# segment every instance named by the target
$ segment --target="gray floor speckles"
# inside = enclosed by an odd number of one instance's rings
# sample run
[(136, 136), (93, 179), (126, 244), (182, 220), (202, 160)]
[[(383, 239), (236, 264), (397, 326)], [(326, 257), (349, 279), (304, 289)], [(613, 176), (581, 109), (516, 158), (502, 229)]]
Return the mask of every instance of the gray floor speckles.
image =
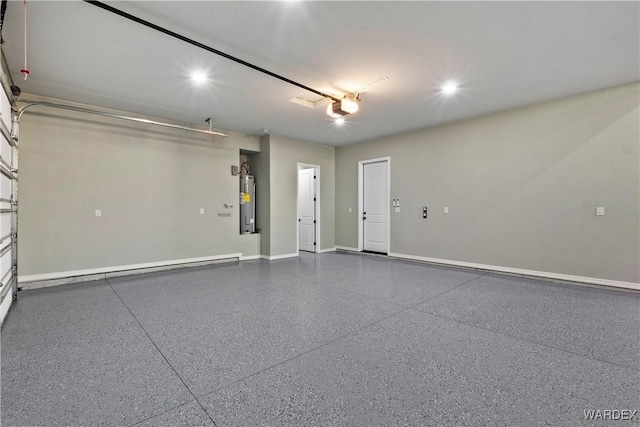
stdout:
[[(121, 425), (125, 426), (268, 425), (594, 425), (583, 418), (585, 409), (640, 409), (640, 296), (635, 293), (588, 288), (351, 254), (301, 254), (300, 258), (275, 261), (252, 261), (128, 277), (22, 292), (2, 328), (1, 425)], [(639, 415), (628, 425), (640, 423)]]

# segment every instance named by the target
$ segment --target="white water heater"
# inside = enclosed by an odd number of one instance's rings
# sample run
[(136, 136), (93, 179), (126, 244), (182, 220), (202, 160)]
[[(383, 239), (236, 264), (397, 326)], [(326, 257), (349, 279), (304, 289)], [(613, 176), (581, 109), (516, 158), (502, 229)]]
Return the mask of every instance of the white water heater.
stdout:
[(240, 234), (248, 234), (255, 233), (255, 200), (256, 186), (254, 177), (250, 175), (245, 175), (240, 177)]

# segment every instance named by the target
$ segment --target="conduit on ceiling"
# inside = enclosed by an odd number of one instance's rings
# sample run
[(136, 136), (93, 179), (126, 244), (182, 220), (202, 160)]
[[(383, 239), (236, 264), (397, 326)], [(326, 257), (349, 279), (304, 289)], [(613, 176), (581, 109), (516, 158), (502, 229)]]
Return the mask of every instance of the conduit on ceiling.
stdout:
[(98, 1), (92, 0), (84, 0), (85, 2), (150, 28), (192, 45), (230, 60), (260, 72), (323, 97), (332, 99), (334, 101), (341, 101), (341, 99), (302, 84), (280, 75), (216, 49), (191, 39), (167, 29), (135, 16)]

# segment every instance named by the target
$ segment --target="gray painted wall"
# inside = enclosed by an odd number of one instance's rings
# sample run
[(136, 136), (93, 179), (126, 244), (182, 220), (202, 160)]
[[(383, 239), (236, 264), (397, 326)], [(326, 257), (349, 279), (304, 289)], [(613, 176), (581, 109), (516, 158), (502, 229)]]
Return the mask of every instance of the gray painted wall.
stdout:
[(298, 163), (316, 164), (320, 166), (320, 190), (321, 204), (320, 219), (321, 223), (320, 242), (320, 249), (334, 249), (335, 242), (335, 148), (327, 146), (270, 135), (271, 187), (270, 191), (271, 221), (271, 230), (270, 255), (274, 256), (295, 253), (297, 249), (297, 197)]
[[(240, 236), (238, 211), (239, 193), (238, 177), (231, 175), (230, 165), (239, 165), (239, 149), (259, 151), (259, 138), (230, 133), (228, 139), (119, 121), (84, 114), (40, 109), (47, 114), (24, 114), (21, 126), (19, 233), (19, 276), (204, 257), (242, 252), (246, 255), (259, 255), (259, 243), (255, 236)], [(94, 209), (102, 209), (102, 216), (96, 218)], [(232, 217), (219, 217), (217, 213), (230, 213)], [(235, 205), (233, 209), (224, 209), (224, 203)], [(205, 208), (205, 215), (200, 215), (200, 208)]]
[[(391, 252), (412, 255), (638, 283), (640, 279), (640, 258), (639, 85), (634, 83), (497, 114), (336, 149), (336, 245), (357, 248), (357, 161), (386, 156), (391, 156), (391, 198), (401, 199), (401, 213), (391, 213)], [(421, 219), (422, 205), (429, 206), (429, 219)], [(595, 216), (597, 206), (605, 206), (605, 216)], [(449, 207), (450, 214), (443, 214), (443, 206)]]
[[(252, 137), (231, 133), (228, 138), (219, 138), (55, 110), (42, 113), (24, 115), (21, 128), (20, 251), (20, 276), (27, 276), (240, 253), (246, 256), (260, 255), (275, 256), (295, 253), (297, 222), (297, 162), (316, 164), (321, 166), (321, 250), (334, 248), (335, 148), (273, 136)], [(238, 228), (238, 178), (231, 175), (230, 166), (239, 164), (239, 149), (262, 151), (252, 156), (252, 167), (257, 183), (257, 228), (261, 230), (260, 236), (240, 236)], [(232, 213), (231, 217), (219, 217), (217, 213)], [(95, 217), (95, 209), (101, 209), (102, 217)], [(224, 203), (234, 205), (234, 209), (224, 209)], [(205, 215), (200, 215), (199, 208), (205, 208)]]
[[(402, 212), (391, 214), (391, 252), (396, 253), (638, 283), (640, 274), (639, 84), (632, 84), (337, 149), (276, 136), (252, 137), (231, 133), (229, 138), (214, 138), (187, 133), (58, 111), (24, 116), (21, 131), (20, 246), (20, 276), (238, 253), (275, 256), (296, 253), (296, 188), (298, 163), (318, 164), (321, 168), (321, 249), (357, 246), (357, 161), (391, 156), (391, 198), (401, 198)], [(262, 236), (238, 236), (238, 184), (229, 167), (238, 164), (239, 149), (262, 151), (253, 157), (252, 167), (258, 183), (257, 224)], [(230, 218), (217, 217), (225, 202), (235, 205)], [(420, 214), (422, 205), (430, 206), (430, 217), (423, 221)], [(595, 207), (605, 206), (606, 216), (595, 217)], [(103, 217), (95, 218), (94, 209), (103, 210)], [(441, 212), (448, 205), (450, 214)]]

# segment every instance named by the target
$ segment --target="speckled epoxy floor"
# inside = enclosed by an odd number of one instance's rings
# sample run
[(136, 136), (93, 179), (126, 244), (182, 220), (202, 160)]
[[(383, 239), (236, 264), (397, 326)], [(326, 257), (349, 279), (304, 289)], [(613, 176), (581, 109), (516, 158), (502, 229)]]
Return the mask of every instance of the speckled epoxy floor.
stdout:
[[(370, 426), (409, 425), (594, 425), (584, 418), (584, 410), (640, 410), (640, 296), (636, 293), (598, 289), (343, 253), (303, 254), (299, 258), (276, 261), (252, 261), (128, 277), (21, 292), (2, 329), (1, 425), (143, 425), (147, 426), (214, 425)], [(639, 413), (630, 421), (596, 421), (595, 425), (639, 425)]]

